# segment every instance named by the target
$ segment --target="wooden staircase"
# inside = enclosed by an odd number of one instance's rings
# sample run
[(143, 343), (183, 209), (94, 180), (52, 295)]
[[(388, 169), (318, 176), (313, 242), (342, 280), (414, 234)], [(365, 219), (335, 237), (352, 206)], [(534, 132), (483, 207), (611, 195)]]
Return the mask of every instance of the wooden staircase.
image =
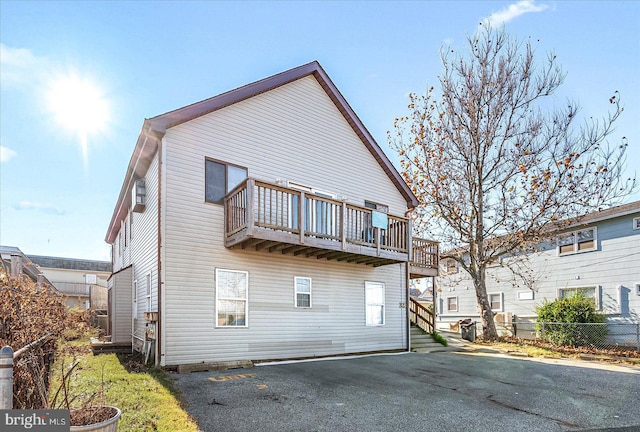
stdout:
[(434, 315), (428, 308), (411, 296), (410, 301), (410, 318), (411, 326), (410, 331), (411, 351), (421, 353), (436, 352), (446, 350), (446, 347), (440, 343), (433, 340), (431, 334), (434, 330)]

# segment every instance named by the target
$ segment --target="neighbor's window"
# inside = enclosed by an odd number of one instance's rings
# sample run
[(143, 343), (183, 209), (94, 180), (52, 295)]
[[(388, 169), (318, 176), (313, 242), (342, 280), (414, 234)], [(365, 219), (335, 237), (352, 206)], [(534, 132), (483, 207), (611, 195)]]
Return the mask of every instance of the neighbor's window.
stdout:
[(385, 286), (383, 283), (375, 282), (365, 282), (365, 292), (366, 314), (366, 326), (376, 326), (385, 324)]
[(494, 294), (489, 294), (489, 300), (491, 307), (492, 311), (499, 311), (499, 312), (503, 311), (503, 294), (501, 293), (492, 293)]
[(599, 298), (599, 286), (589, 286), (587, 287), (580, 287), (562, 288), (558, 289), (558, 298), (564, 298), (569, 297), (573, 295), (577, 292), (579, 292), (587, 298), (593, 299), (596, 309), (600, 309)]
[(637, 217), (633, 219), (633, 229), (636, 230), (640, 230), (640, 217)]
[(458, 272), (458, 263), (454, 259), (450, 258), (443, 260), (443, 264), (445, 273), (448, 274), (454, 274)]
[(559, 255), (595, 250), (596, 248), (596, 227), (577, 231), (562, 234), (557, 237), (558, 253)]
[(224, 195), (247, 178), (247, 168), (233, 165), (222, 162), (206, 159), (205, 162), (205, 201), (213, 203), (222, 204)]
[(294, 281), (295, 285), (295, 306), (302, 308), (311, 308), (311, 295), (312, 279), (307, 277), (295, 277)]
[(445, 300), (447, 300), (447, 312), (458, 312), (458, 298), (456, 297), (449, 297)]
[(216, 269), (216, 327), (247, 327), (248, 298), (248, 272), (220, 269)]

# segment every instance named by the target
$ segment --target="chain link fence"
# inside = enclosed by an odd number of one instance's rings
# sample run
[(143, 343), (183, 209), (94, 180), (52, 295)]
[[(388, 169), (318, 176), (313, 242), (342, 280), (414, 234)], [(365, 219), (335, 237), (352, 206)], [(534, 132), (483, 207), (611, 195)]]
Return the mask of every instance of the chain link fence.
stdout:
[(522, 339), (535, 340), (542, 340), (560, 346), (587, 347), (599, 349), (632, 350), (640, 351), (640, 323), (548, 323), (526, 322), (514, 322), (511, 326), (512, 336)]

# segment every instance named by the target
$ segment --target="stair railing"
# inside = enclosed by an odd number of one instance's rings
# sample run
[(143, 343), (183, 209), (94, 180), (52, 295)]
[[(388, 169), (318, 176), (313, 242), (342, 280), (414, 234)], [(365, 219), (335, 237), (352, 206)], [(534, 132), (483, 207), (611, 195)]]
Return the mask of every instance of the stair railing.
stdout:
[(423, 330), (428, 333), (433, 333), (434, 329), (434, 316), (432, 312), (425, 306), (416, 300), (415, 298), (411, 297), (410, 300), (410, 321), (417, 326)]

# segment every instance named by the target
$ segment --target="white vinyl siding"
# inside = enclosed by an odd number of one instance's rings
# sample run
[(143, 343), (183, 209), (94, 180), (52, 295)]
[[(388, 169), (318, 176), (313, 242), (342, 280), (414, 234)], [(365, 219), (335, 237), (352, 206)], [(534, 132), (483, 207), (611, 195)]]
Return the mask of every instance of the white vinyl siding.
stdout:
[(375, 282), (365, 282), (366, 321), (366, 326), (379, 326), (385, 324), (385, 286), (383, 283)]
[(311, 300), (312, 290), (312, 279), (307, 277), (294, 277), (295, 295), (295, 306), (301, 308), (311, 308), (312, 304)]
[(109, 296), (111, 304), (110, 307), (111, 333), (111, 341), (115, 343), (127, 343), (131, 342), (132, 323), (132, 285), (133, 287), (132, 267), (128, 267), (112, 275), (108, 282)]
[[(224, 207), (203, 202), (205, 193), (203, 161), (207, 157), (247, 168), (251, 177), (268, 181), (295, 181), (346, 197), (347, 202), (360, 205), (367, 199), (388, 204), (390, 214), (403, 215), (406, 211), (406, 201), (315, 79), (309, 76), (169, 129), (163, 139), (165, 177), (162, 185), (167, 197), (163, 199), (163, 245), (164, 261), (163, 364), (170, 365), (226, 360), (289, 358), (406, 348), (406, 309), (390, 306), (405, 302), (405, 266), (400, 264), (377, 267), (250, 250), (229, 250), (224, 247)], [(214, 284), (216, 268), (249, 270), (250, 276), (248, 303), (249, 327), (242, 329), (216, 326)], [(365, 304), (363, 283), (366, 279), (385, 283), (386, 326), (364, 326)], [(292, 305), (292, 280), (300, 274), (313, 279), (312, 308), (297, 308)], [(136, 239), (139, 231), (136, 219)]]

